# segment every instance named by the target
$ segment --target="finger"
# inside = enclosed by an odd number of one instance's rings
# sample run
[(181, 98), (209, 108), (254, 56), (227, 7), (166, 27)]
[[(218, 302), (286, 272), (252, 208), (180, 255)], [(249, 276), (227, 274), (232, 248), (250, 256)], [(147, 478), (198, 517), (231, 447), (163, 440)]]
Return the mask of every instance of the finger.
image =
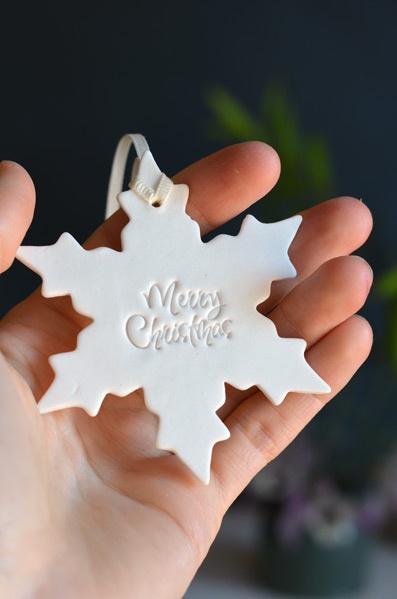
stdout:
[(33, 183), (30, 177), (23, 167), (11, 161), (4, 161), (0, 163), (0, 273), (8, 269), (14, 260), (16, 251), (21, 243), (31, 222), (33, 215), (35, 200), (35, 191)]
[(213, 472), (223, 490), (226, 507), (230, 504), (257, 473), (283, 450), (309, 422), (329, 400), (333, 398), (347, 383), (368, 356), (372, 343), (372, 331), (366, 320), (359, 316), (353, 316), (326, 335), (306, 353), (310, 364), (331, 387), (331, 393), (319, 396), (293, 393), (289, 394), (280, 406), (274, 406), (259, 391), (236, 408), (225, 422), (231, 433), (230, 439), (215, 446), (213, 457)]
[(186, 183), (189, 187), (190, 193), (187, 213), (199, 223), (203, 234), (219, 226), (239, 214), (268, 193), (275, 186), (280, 174), (280, 160), (274, 149), (262, 142), (247, 142), (227, 147), (195, 163), (182, 171), (174, 177), (174, 183)]
[(334, 328), (361, 309), (366, 300), (372, 284), (373, 274), (367, 262), (357, 256), (345, 256), (328, 261), (310, 276), (294, 288), (268, 316), (276, 326), (278, 333), (281, 337), (296, 337), (306, 339), (308, 349)]
[[(246, 142), (225, 148), (187, 167), (173, 178), (174, 183), (183, 183), (189, 185), (189, 199), (187, 207), (188, 214), (199, 223), (201, 230), (203, 234), (229, 220), (250, 206), (270, 191), (277, 181), (280, 173), (280, 163), (277, 153), (269, 146), (261, 142)], [(90, 249), (97, 246), (120, 247), (120, 231), (126, 224), (128, 220), (123, 211), (119, 210), (101, 226), (95, 234), (90, 237), (85, 247)]]
[(303, 217), (302, 223), (290, 247), (289, 253), (291, 260), (297, 271), (297, 277), (274, 282), (270, 298), (262, 304), (261, 311), (267, 312), (275, 305), (296, 285), (311, 274), (323, 263), (335, 257), (351, 254), (363, 245), (367, 239), (372, 229), (372, 217), (368, 208), (360, 201), (350, 197), (340, 197), (317, 205), (301, 213)]

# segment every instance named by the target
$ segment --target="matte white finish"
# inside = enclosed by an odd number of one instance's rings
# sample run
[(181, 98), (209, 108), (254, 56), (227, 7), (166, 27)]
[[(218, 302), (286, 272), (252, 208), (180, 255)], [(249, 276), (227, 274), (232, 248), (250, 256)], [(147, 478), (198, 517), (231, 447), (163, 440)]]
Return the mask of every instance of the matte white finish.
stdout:
[[(262, 224), (251, 216), (246, 216), (238, 236), (220, 235), (206, 244), (201, 241), (198, 224), (185, 213), (188, 191), (187, 185), (174, 185), (169, 188), (167, 201), (156, 208), (136, 194), (133, 184), (131, 189), (120, 194), (117, 201), (131, 219), (122, 232), (122, 252), (102, 248), (86, 251), (66, 232), (53, 246), (20, 248), (16, 257), (43, 277), (42, 294), (47, 297), (71, 295), (76, 311), (92, 318), (93, 322), (79, 334), (75, 351), (53, 355), (49, 360), (56, 377), (38, 405), (42, 413), (75, 406), (83, 407), (91, 416), (96, 415), (106, 394), (126, 395), (143, 387), (146, 406), (160, 417), (157, 446), (175, 453), (205, 483), (209, 483), (212, 448), (215, 443), (229, 437), (229, 431), (215, 413), (225, 400), (225, 381), (242, 390), (257, 385), (273, 403), (279, 404), (289, 391), (317, 393), (330, 392), (329, 386), (309, 367), (304, 357), (305, 340), (280, 338), (272, 322), (256, 310), (256, 306), (269, 296), (272, 281), (296, 275), (287, 253), (301, 221), (300, 215), (274, 224)], [(136, 178), (154, 191), (158, 189), (162, 176), (150, 152), (145, 150), (135, 169)]]

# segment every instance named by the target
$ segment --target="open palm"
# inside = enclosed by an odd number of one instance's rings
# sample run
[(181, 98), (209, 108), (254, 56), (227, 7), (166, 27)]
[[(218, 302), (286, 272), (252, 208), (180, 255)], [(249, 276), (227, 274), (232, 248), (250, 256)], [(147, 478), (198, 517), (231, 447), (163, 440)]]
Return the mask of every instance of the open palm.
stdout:
[[(231, 432), (231, 438), (214, 447), (210, 485), (205, 486), (174, 456), (155, 449), (157, 418), (146, 409), (140, 391), (123, 398), (108, 395), (95, 419), (76, 407), (40, 416), (36, 404), (54, 377), (47, 358), (52, 354), (75, 349), (77, 333), (89, 322), (73, 310), (70, 298), (43, 299), (39, 290), (4, 316), (0, 326), (0, 410), (0, 596), (13, 597), (122, 599), (133, 597), (181, 598), (215, 537), (226, 509), (262, 467), (281, 452), (329, 399), (341, 389), (366, 358), (371, 346), (371, 328), (362, 317), (355, 315), (365, 301), (373, 278), (369, 267), (361, 258), (349, 255), (364, 243), (372, 229), (369, 209), (353, 198), (339, 198), (322, 203), (303, 213), (303, 221), (289, 253), (298, 273), (296, 279), (275, 283), (264, 308), (283, 337), (304, 337), (308, 343), (306, 359), (333, 390), (327, 395), (289, 394), (281, 406), (275, 407), (255, 388), (243, 392), (228, 388), (226, 404), (217, 412)], [(253, 142), (231, 146), (192, 165), (174, 177), (174, 182), (190, 185), (189, 214), (198, 221), (203, 233), (232, 218), (268, 192), (279, 177), (279, 160), (274, 151), (264, 144)], [(34, 187), (27, 173), (15, 163), (0, 164), (0, 229), (1, 267), (4, 271), (10, 264), (31, 220), (34, 201)], [(121, 231), (127, 220), (121, 210), (105, 222), (86, 243), (87, 249), (103, 245), (119, 249)]]

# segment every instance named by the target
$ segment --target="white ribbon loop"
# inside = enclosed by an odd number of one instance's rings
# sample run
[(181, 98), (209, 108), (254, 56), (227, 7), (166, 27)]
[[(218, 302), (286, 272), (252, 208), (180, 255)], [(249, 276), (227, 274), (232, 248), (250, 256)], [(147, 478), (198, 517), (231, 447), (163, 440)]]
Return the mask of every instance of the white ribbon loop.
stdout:
[(154, 189), (139, 178), (139, 166), (143, 156), (149, 149), (146, 139), (140, 134), (126, 134), (120, 140), (116, 149), (112, 165), (107, 197), (105, 216), (106, 219), (112, 215), (119, 207), (117, 197), (122, 190), (124, 176), (128, 154), (133, 143), (137, 156), (133, 163), (131, 179), (129, 188), (140, 197), (152, 205), (160, 205), (166, 201), (171, 191), (173, 183), (163, 172), (155, 189)]

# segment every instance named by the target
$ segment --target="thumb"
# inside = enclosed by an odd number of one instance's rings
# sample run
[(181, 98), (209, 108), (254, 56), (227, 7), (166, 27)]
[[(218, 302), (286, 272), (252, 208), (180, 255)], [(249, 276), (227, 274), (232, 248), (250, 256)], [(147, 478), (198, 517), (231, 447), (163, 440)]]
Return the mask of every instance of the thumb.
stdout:
[(0, 164), (0, 272), (3, 272), (10, 267), (15, 257), (15, 254), (32, 220), (35, 202), (35, 190), (33, 182), (29, 175), (23, 167), (14, 162), (8, 161), (2, 161)]
[(31, 527), (35, 525), (32, 514), (32, 509), (35, 514), (34, 518), (42, 518), (45, 504), (43, 500), (44, 489), (43, 480), (43, 470), (45, 466), (45, 462), (43, 458), (42, 423), (33, 395), (25, 382), (0, 353), (0, 497), (0, 529), (4, 532), (10, 530), (19, 530), (27, 525)]

